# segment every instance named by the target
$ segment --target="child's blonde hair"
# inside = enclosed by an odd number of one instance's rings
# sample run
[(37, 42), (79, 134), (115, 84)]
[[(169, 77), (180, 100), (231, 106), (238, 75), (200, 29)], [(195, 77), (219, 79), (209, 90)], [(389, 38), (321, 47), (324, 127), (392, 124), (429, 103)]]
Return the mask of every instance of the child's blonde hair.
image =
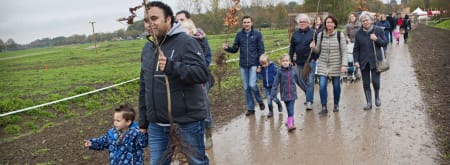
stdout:
[(193, 21), (188, 19), (189, 20), (186, 20), (182, 22), (181, 23), (182, 27), (184, 27), (188, 32), (188, 34), (192, 36), (197, 33), (197, 29)]
[(282, 54), (280, 57), (280, 61), (285, 58), (289, 58), (288, 59), (290, 62), (290, 58), (289, 54)]
[(264, 54), (261, 55), (259, 59), (260, 64), (261, 63), (265, 62), (269, 62), (269, 56), (268, 55), (264, 53)]

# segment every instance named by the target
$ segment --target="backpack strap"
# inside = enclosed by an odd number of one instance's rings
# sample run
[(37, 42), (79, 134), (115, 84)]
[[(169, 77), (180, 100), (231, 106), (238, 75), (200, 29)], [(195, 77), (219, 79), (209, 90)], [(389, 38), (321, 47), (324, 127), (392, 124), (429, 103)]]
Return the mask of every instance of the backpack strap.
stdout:
[(340, 40), (341, 38), (341, 32), (339, 31), (337, 31), (337, 33), (338, 45), (340, 54), (342, 54), (341, 49), (341, 44), (340, 46), (341, 42)]
[[(339, 50), (341, 53), (340, 45), (341, 40), (340, 42), (341, 35), (341, 32), (339, 31), (337, 31), (337, 36), (338, 42)], [(323, 32), (324, 34), (323, 30), (321, 34), (320, 46), (322, 46), (321, 43), (322, 45), (323, 37)]]

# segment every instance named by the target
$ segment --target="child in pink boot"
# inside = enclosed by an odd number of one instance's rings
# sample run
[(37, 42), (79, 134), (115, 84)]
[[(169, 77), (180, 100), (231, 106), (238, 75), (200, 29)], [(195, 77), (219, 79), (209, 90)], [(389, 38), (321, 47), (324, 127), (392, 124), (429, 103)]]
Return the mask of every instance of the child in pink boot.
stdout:
[(297, 98), (297, 94), (296, 90), (297, 88), (296, 84), (299, 85), (298, 75), (296, 74), (296, 70), (291, 64), (290, 58), (288, 54), (283, 54), (280, 58), (281, 67), (278, 71), (273, 84), (271, 94), (271, 99), (275, 98), (278, 92), (278, 87), (280, 87), (280, 92), (281, 100), (285, 102), (286, 107), (288, 115), (287, 123), (288, 131), (290, 132), (296, 129), (294, 122), (294, 105)]

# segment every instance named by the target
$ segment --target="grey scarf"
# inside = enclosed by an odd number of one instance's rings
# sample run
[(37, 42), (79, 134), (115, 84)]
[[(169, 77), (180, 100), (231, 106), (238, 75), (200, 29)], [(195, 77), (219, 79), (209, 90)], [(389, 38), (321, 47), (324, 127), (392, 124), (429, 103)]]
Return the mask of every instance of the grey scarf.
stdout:
[(364, 32), (368, 33), (373, 30), (374, 26), (373, 24), (369, 27), (370, 28), (366, 30), (364, 27), (362, 28)]

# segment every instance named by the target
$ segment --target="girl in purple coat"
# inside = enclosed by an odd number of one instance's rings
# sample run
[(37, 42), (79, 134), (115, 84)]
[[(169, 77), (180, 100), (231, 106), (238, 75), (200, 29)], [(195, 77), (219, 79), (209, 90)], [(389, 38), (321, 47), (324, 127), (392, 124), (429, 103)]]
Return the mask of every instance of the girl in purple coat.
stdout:
[(297, 94), (296, 90), (297, 88), (296, 84), (300, 85), (298, 77), (296, 73), (296, 69), (291, 65), (290, 56), (287, 54), (283, 54), (280, 58), (281, 67), (276, 76), (273, 85), (272, 83), (271, 99), (275, 98), (278, 92), (278, 87), (280, 87), (280, 92), (281, 100), (285, 102), (286, 107), (288, 115), (287, 123), (288, 131), (290, 132), (296, 129), (293, 118), (294, 114), (294, 105), (297, 98)]
[(101, 150), (108, 149), (109, 153), (110, 165), (121, 165), (125, 164), (130, 165), (144, 165), (144, 155), (143, 148), (147, 147), (148, 141), (148, 134), (140, 132), (136, 123), (133, 122), (135, 117), (135, 112), (133, 108), (129, 105), (121, 105), (119, 108), (115, 109), (114, 116), (114, 127), (108, 130), (108, 132), (103, 136), (95, 138), (88, 140), (84, 140), (84, 146), (92, 150)]

